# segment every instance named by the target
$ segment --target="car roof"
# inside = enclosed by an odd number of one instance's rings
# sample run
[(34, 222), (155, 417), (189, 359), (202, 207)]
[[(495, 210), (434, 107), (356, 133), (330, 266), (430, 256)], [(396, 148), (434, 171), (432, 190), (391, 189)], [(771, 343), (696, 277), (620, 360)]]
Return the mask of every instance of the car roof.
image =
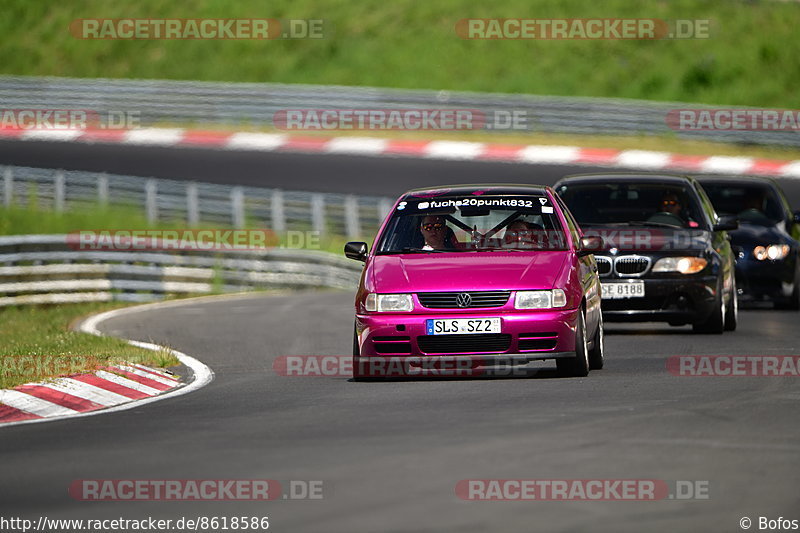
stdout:
[(777, 182), (773, 179), (768, 177), (750, 176), (698, 176), (696, 179), (702, 184), (707, 183), (730, 184), (760, 184), (772, 186), (777, 186)]
[(583, 174), (566, 176), (557, 182), (557, 185), (581, 183), (643, 183), (685, 185), (694, 183), (696, 180), (690, 176), (666, 174), (624, 173), (594, 173), (592, 174)]
[(481, 184), (468, 184), (446, 185), (435, 187), (428, 187), (409, 190), (402, 197), (410, 197), (431, 195), (435, 194), (438, 197), (442, 197), (461, 196), (479, 191), (484, 191), (488, 194), (499, 195), (535, 195), (544, 196), (549, 187), (542, 185), (505, 183), (485, 183)]

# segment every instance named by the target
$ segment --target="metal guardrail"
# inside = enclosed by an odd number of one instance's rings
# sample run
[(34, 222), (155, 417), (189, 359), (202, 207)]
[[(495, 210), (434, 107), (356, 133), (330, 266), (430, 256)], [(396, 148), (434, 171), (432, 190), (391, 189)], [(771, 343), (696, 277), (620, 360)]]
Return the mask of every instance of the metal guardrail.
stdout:
[(295, 191), (160, 179), (98, 173), (8, 166), (0, 168), (0, 201), (4, 206), (37, 204), (39, 208), (60, 211), (114, 203), (142, 208), (149, 222), (154, 223), (161, 220), (184, 222), (189, 226), (216, 224), (238, 228), (247, 227), (269, 228), (278, 235), (293, 231), (312, 231), (319, 235), (341, 235), (353, 239), (374, 235), (393, 204), (390, 198)]
[(0, 238), (0, 306), (46, 303), (61, 303), (116, 300), (141, 302), (161, 299), (170, 294), (203, 294), (252, 290), (260, 288), (295, 288), (326, 287), (346, 289), (356, 288), (362, 265), (330, 253), (301, 250), (270, 249), (263, 251), (184, 251), (177, 252), (129, 251), (83, 251), (69, 247), (67, 235), (20, 235)]
[[(528, 119), (528, 130), (536, 132), (617, 135), (674, 135), (681, 138), (748, 144), (800, 145), (800, 133), (796, 131), (676, 131), (667, 126), (666, 117), (670, 110), (690, 108), (716, 108), (693, 104), (605, 98), (574, 98), (513, 94), (387, 89), (383, 88), (256, 83), (229, 83), (186, 81), (18, 77), (2, 76), (0, 80), (0, 101), (6, 109), (81, 109), (101, 112), (130, 111), (139, 113), (142, 125), (178, 123), (272, 126), (274, 112), (289, 109), (418, 109), (423, 108), (478, 109), (490, 116), (498, 112), (522, 112)], [(503, 131), (520, 132), (516, 130), (487, 129), (500, 135)]]

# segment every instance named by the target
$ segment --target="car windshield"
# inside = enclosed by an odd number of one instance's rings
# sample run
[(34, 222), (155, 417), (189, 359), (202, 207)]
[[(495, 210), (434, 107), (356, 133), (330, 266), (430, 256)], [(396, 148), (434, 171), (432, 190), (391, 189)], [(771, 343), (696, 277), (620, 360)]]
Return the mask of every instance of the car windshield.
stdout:
[(496, 250), (519, 251), (561, 250), (567, 249), (567, 240), (554, 206), (546, 196), (515, 195), (511, 196), (455, 196), (428, 198), (409, 198), (398, 205), (380, 238), (376, 248), (376, 254), (452, 252), (475, 252)]
[(718, 213), (722, 215), (736, 215), (740, 221), (758, 225), (773, 225), (783, 220), (783, 215), (779, 200), (771, 187), (760, 185), (744, 185), (728, 183), (703, 183), (703, 187)]
[(598, 183), (562, 184), (557, 191), (581, 227), (619, 225), (635, 225), (659, 227), (694, 228), (707, 229), (701, 206), (695, 192), (687, 187), (654, 183)]

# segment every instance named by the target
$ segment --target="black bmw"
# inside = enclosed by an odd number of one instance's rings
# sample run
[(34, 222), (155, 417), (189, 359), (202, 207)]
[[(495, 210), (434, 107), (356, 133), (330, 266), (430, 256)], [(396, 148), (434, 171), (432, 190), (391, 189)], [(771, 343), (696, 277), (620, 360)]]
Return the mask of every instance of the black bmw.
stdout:
[(586, 235), (601, 235), (604, 245), (595, 255), (602, 284), (602, 311), (606, 321), (663, 321), (673, 325), (691, 324), (696, 332), (719, 333), (736, 329), (738, 305), (735, 277), (735, 260), (726, 230), (736, 229), (736, 219), (720, 218), (699, 183), (694, 178), (667, 175), (599, 174), (566, 177), (553, 187), (577, 220)]
[(776, 182), (768, 178), (744, 177), (711, 177), (699, 179), (719, 214), (736, 216), (739, 222), (739, 228), (729, 234), (736, 258), (736, 270), (737, 286), (743, 301), (771, 301), (779, 309), (800, 310), (800, 224), (800, 212), (793, 213), (782, 190)]

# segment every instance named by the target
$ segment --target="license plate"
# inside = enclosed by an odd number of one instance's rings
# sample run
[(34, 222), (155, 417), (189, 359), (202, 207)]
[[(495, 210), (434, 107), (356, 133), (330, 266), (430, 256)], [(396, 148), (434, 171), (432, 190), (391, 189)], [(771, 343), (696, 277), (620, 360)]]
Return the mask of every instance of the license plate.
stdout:
[(467, 319), (426, 319), (426, 329), (427, 335), (467, 334), (501, 333), (501, 320), (498, 316), (493, 318)]
[(640, 298), (645, 296), (645, 286), (644, 281), (632, 281), (634, 282), (622, 283), (602, 283), (602, 299), (608, 299)]

